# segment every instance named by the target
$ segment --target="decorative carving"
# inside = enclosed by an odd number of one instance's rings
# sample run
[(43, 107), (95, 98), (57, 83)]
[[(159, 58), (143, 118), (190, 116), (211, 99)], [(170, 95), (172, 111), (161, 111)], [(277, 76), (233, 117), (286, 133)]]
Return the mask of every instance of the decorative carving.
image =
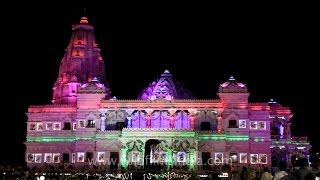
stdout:
[(222, 84), (220, 84), (219, 89), (219, 93), (247, 93), (248, 91), (248, 90), (245, 84), (237, 82), (234, 78), (234, 77), (231, 76), (228, 81)]
[(78, 93), (81, 94), (102, 94), (106, 93), (106, 91), (104, 85), (98, 82), (100, 81), (93, 79), (91, 82), (84, 84), (78, 89)]
[(183, 85), (175, 80), (172, 76), (172, 75), (167, 69), (161, 76), (159, 79), (149, 84), (149, 86), (144, 89), (140, 94), (138, 98), (138, 99), (149, 100), (154, 100), (159, 99), (163, 101), (163, 100), (182, 99), (194, 99), (192, 95), (189, 90), (184, 89)]

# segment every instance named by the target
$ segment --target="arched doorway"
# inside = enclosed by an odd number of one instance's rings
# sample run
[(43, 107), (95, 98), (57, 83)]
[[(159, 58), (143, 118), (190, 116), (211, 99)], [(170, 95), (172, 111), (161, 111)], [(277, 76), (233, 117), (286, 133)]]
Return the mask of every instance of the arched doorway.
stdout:
[(201, 122), (200, 126), (200, 130), (203, 131), (210, 131), (211, 130), (211, 126), (210, 122)]
[(154, 152), (158, 147), (158, 145), (162, 142), (156, 139), (148, 139), (150, 140), (146, 141), (145, 146), (144, 163), (144, 168), (147, 170), (161, 170), (160, 164), (154, 162), (151, 160), (155, 158)]

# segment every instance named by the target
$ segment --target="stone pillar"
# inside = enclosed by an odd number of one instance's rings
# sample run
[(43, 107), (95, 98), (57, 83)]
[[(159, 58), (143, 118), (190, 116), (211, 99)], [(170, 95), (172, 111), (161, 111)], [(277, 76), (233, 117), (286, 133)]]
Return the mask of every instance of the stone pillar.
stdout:
[(170, 117), (170, 128), (174, 128), (175, 127), (174, 122), (174, 117), (176, 110), (177, 109), (169, 109)]
[(147, 122), (146, 123), (147, 128), (151, 128), (151, 122), (152, 124), (151, 119), (151, 115), (153, 111), (152, 109), (146, 109), (145, 111), (147, 112), (146, 119)]
[(222, 132), (223, 129), (222, 124), (222, 117), (220, 113), (218, 114), (217, 115), (217, 130), (218, 132)]
[(124, 147), (120, 149), (120, 164), (121, 168), (126, 169), (128, 168), (128, 158), (127, 154), (128, 148), (126, 147)]
[(127, 119), (128, 121), (127, 129), (128, 128), (130, 127), (131, 129), (132, 125), (132, 120), (131, 115), (128, 115)]
[(128, 122), (128, 126), (126, 127), (131, 127), (131, 116), (134, 111), (134, 109), (127, 109), (125, 110), (128, 115), (127, 116)]
[(195, 127), (195, 115), (191, 115), (190, 118), (190, 129), (193, 129), (194, 131)]
[(189, 114), (190, 113), (188, 117), (189, 120), (190, 118), (190, 129), (195, 129), (195, 118), (197, 111), (197, 110), (192, 109), (188, 109)]
[(100, 131), (105, 131), (106, 127), (105, 122), (106, 124), (105, 120), (106, 122), (106, 115), (105, 115), (107, 111), (108, 110), (102, 109), (99, 110), (101, 114), (100, 115), (101, 120), (100, 123)]
[(170, 128), (174, 128), (175, 127), (174, 122), (174, 115), (171, 115), (170, 118)]
[(148, 113), (146, 117), (146, 126), (147, 128), (151, 128), (151, 117)]

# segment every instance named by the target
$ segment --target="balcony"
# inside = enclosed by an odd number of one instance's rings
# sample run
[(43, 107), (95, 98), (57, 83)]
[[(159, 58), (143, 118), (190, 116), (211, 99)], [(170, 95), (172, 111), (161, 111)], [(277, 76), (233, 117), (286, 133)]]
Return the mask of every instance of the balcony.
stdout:
[(291, 137), (292, 142), (293, 141), (302, 142), (307, 142), (308, 140), (307, 136), (303, 136), (299, 137)]
[(291, 137), (291, 138), (284, 136), (275, 135), (271, 135), (272, 143), (276, 145), (279, 144), (286, 144), (303, 145), (310, 145), (310, 144), (307, 137), (306, 136), (298, 137)]
[(287, 140), (287, 136), (276, 135), (272, 135), (269, 137), (273, 140), (279, 140), (277, 141), (282, 140)]
[(277, 141), (281, 140), (279, 141), (283, 140), (287, 140), (301, 142), (307, 142), (308, 140), (307, 136), (298, 136), (300, 137), (296, 136), (292, 136), (291, 138), (286, 136), (276, 135), (272, 135), (270, 136), (272, 140), (279, 140)]

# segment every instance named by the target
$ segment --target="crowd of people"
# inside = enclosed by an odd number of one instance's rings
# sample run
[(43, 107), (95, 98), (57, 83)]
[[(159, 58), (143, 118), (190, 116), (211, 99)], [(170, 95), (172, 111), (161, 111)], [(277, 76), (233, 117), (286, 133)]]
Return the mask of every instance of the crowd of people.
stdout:
[(213, 173), (208, 179), (221, 179), (221, 176), (218, 175), (224, 172), (228, 172), (229, 176), (225, 179), (238, 180), (313, 180), (318, 179), (320, 180), (320, 170), (319, 163), (315, 163), (311, 168), (308, 163), (304, 161), (300, 161), (295, 167), (289, 168), (288, 168), (286, 163), (285, 162), (281, 162), (278, 167), (269, 168), (267, 167), (255, 168), (245, 167), (245, 166), (240, 170), (233, 170), (227, 166), (228, 167), (224, 170), (213, 171), (217, 173)]
[[(242, 180), (310, 180), (319, 179), (320, 175), (320, 170), (319, 163), (315, 163), (311, 168), (306, 162), (302, 161), (294, 167), (290, 168), (287, 167), (286, 163), (280, 163), (278, 167), (269, 168), (265, 167), (255, 168), (249, 167), (235, 168), (228, 165), (218, 166), (214, 166), (206, 170), (199, 170), (196, 172), (190, 172), (184, 169), (172, 169), (171, 172), (175, 172), (179, 174), (191, 174), (189, 179), (219, 179)], [(93, 166), (84, 166), (80, 169), (62, 164), (56, 167), (48, 165), (41, 168), (27, 168), (19, 167), (15, 168), (8, 166), (6, 167), (0, 166), (1, 179), (39, 179), (43, 176), (47, 179), (107, 179), (105, 174), (115, 174), (114, 178), (118, 173), (123, 174), (122, 179), (139, 179), (139, 174), (143, 180), (143, 174), (151, 172), (140, 170), (114, 170), (107, 173), (107, 169), (103, 167)], [(163, 174), (166, 173), (165, 170), (157, 172), (156, 171), (150, 173), (155, 173)]]

